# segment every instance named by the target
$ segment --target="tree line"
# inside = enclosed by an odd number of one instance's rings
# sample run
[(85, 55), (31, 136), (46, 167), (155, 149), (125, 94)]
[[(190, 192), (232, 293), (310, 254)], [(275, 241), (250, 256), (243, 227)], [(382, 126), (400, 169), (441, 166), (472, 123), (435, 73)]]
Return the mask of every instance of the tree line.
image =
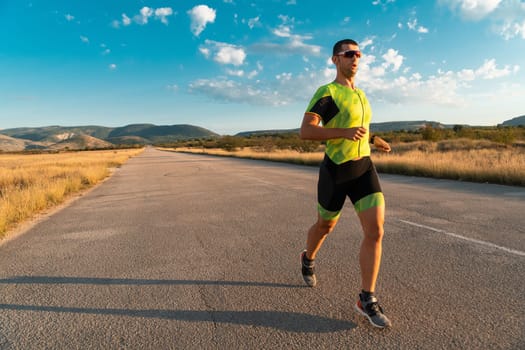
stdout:
[[(438, 142), (438, 141), (459, 139), (486, 140), (504, 145), (511, 146), (518, 142), (525, 143), (525, 126), (509, 127), (505, 126), (483, 127), (473, 127), (461, 125), (456, 125), (450, 128), (435, 127), (429, 124), (418, 130), (401, 130), (373, 133), (392, 143), (406, 143), (420, 141)], [(279, 133), (244, 136), (232, 136), (228, 135), (211, 138), (182, 140), (174, 142), (157, 144), (156, 146), (179, 148), (177, 147), (202, 148), (207, 149), (218, 148), (230, 151), (247, 147), (254, 148), (268, 152), (276, 150), (292, 150), (300, 152), (313, 152), (318, 150), (324, 143), (317, 141), (302, 140), (297, 132), (290, 132), (286, 133)]]

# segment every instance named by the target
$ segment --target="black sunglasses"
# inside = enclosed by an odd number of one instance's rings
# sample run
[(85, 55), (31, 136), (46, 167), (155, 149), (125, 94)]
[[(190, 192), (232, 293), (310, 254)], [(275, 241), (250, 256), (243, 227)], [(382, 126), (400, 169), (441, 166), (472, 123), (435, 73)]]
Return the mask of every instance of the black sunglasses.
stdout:
[(340, 52), (336, 55), (339, 56), (343, 56), (347, 58), (353, 58), (354, 56), (358, 58), (362, 57), (361, 56), (361, 51), (357, 50), (348, 50), (346, 51)]

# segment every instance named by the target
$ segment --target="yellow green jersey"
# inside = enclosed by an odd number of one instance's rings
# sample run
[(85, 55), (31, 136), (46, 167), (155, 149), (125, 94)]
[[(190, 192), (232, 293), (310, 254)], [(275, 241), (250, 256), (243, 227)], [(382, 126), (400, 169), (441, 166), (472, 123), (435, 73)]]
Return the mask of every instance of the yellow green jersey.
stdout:
[(307, 108), (307, 113), (313, 113), (317, 115), (321, 118), (323, 127), (328, 128), (342, 128), (363, 127), (368, 130), (367, 135), (359, 141), (353, 141), (345, 138), (331, 139), (326, 141), (326, 154), (335, 164), (341, 164), (351, 160), (371, 155), (370, 154), (369, 135), (369, 128), (371, 120), (371, 108), (364, 92), (359, 89), (353, 89), (334, 82), (318, 87)]

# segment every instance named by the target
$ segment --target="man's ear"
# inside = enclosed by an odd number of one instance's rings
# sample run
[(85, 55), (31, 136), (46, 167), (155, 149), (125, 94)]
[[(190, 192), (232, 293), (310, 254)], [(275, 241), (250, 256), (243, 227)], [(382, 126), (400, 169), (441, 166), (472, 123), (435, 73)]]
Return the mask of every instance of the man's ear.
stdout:
[(336, 64), (336, 57), (334, 54), (334, 57), (333, 55), (331, 59), (334, 64)]

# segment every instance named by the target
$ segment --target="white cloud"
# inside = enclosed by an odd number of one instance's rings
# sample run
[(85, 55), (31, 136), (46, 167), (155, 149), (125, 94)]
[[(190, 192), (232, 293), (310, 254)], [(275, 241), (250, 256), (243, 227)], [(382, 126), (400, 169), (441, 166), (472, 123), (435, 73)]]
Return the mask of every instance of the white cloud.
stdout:
[[(377, 103), (392, 106), (407, 103), (415, 105), (430, 104), (437, 107), (463, 107), (475, 103), (480, 86), (486, 85), (487, 80), (497, 80), (515, 74), (520, 70), (519, 66), (497, 64), (496, 59), (487, 59), (476, 67), (468, 67), (454, 71), (437, 70), (434, 74), (424, 76), (410, 67), (406, 67), (406, 57), (393, 47), (376, 55), (366, 53), (361, 57), (357, 83)], [(301, 73), (282, 72), (273, 75), (274, 79), (254, 80), (264, 68), (258, 63), (257, 69), (247, 70), (234, 68), (244, 64), (246, 60), (245, 48), (230, 44), (207, 40), (199, 49), (204, 56), (221, 64), (234, 66), (223, 71), (225, 76), (212, 79), (201, 79), (193, 81), (189, 86), (190, 92), (205, 95), (217, 100), (258, 105), (279, 106), (306, 101), (313, 93), (312, 88), (328, 82), (335, 77), (336, 71), (330, 59), (325, 60), (325, 67), (310, 66)], [(254, 45), (250, 49), (266, 50), (263, 52), (290, 53), (307, 52), (311, 55), (317, 52), (304, 43), (309, 37), (295, 34), (292, 26), (282, 24), (274, 32), (276, 42)], [(375, 53), (373, 36), (363, 39), (360, 45), (362, 49), (371, 48), (370, 52)]]
[(243, 70), (236, 70), (228, 69), (227, 68), (226, 73), (231, 76), (242, 77), (246, 74), (245, 73)]
[(73, 21), (75, 17), (69, 14), (66, 14), (65, 17), (66, 20), (69, 21)]
[(373, 38), (366, 38), (358, 44), (361, 50), (363, 50), (367, 48), (368, 46), (373, 45)]
[(122, 17), (121, 21), (116, 20), (112, 21), (112, 26), (115, 28), (119, 28), (121, 24), (124, 26), (129, 26), (133, 22), (134, 22), (140, 25), (145, 25), (149, 23), (150, 17), (158, 20), (167, 25), (168, 21), (167, 17), (173, 15), (173, 10), (169, 7), (158, 8), (156, 9), (145, 6), (139, 10), (139, 14), (134, 15), (132, 19), (124, 13), (120, 16)]
[[(312, 73), (293, 76), (289, 72), (276, 75), (275, 81), (254, 81), (249, 84), (239, 82), (222, 77), (214, 79), (200, 79), (193, 82), (189, 85), (189, 92), (203, 94), (217, 100), (256, 105), (275, 106), (273, 107), (288, 105), (294, 102), (299, 101), (305, 103), (305, 96), (310, 96), (314, 93), (312, 86), (318, 86), (327, 82), (327, 78)], [(334, 79), (332, 75), (329, 79)]]
[(398, 71), (402, 64), (404, 59), (404, 57), (397, 52), (399, 51), (392, 49), (388, 49), (387, 53), (382, 56), (384, 60), (383, 66), (385, 69), (391, 67), (389, 66), (393, 66), (393, 71)]
[(131, 24), (131, 20), (126, 14), (122, 14), (122, 22), (124, 26), (127, 26)]
[(255, 52), (259, 54), (275, 54), (279, 55), (284, 54), (295, 54), (313, 56), (319, 56), (321, 49), (321, 47), (317, 45), (312, 45), (306, 44), (302, 42), (301, 38), (296, 38), (286, 43), (257, 43), (249, 47), (249, 50)]
[(336, 70), (335, 68), (327, 67), (323, 69), (321, 75), (323, 78), (327, 80), (332, 79), (334, 78), (336, 74)]
[[(419, 33), (425, 34), (428, 33), (428, 29), (427, 28), (417, 24), (418, 20), (417, 19), (413, 19), (408, 22), (407, 21), (407, 26), (409, 29), (410, 30), (415, 31)], [(398, 27), (400, 28), (399, 25), (398, 23)]]
[(382, 71), (383, 67), (375, 66), (366, 71), (359, 72), (358, 84), (373, 98), (381, 102), (385, 102), (391, 104), (402, 104), (409, 101), (411, 104), (426, 103), (448, 106), (458, 106), (465, 103), (459, 96), (457, 92), (460, 83), (452, 72), (440, 72), (436, 75), (431, 76), (425, 79), (419, 74), (415, 73), (409, 76), (400, 75), (390, 78), (386, 78), (386, 71)]
[(139, 12), (139, 14), (134, 16), (134, 21), (139, 24), (142, 25), (144, 25), (148, 23), (150, 17), (153, 15), (154, 11), (154, 10), (148, 7), (143, 7)]
[(80, 36), (80, 40), (85, 43), (89, 43), (89, 38), (88, 38), (84, 36)]
[(245, 50), (241, 47), (226, 43), (218, 42), (209, 40), (205, 40), (205, 46), (200, 46), (199, 51), (207, 58), (213, 56), (213, 60), (218, 63), (223, 64), (230, 64), (235, 66), (239, 66), (243, 64), (246, 58), (246, 54)]
[(172, 15), (173, 14), (173, 10), (169, 7), (162, 7), (164, 8), (159, 8), (155, 10), (155, 17), (159, 19), (160, 19), (161, 22), (167, 25), (168, 23), (167, 17)]
[(273, 34), (279, 37), (285, 37), (287, 38), (291, 36), (291, 30), (290, 26), (282, 25), (279, 26), (273, 30)]
[(276, 79), (278, 80), (285, 81), (291, 81), (292, 79), (292, 73), (283, 73), (276, 75)]
[(247, 78), (250, 79), (252, 79), (258, 75), (260, 73), (256, 70), (253, 70), (247, 74)]
[(304, 42), (313, 38), (307, 35), (299, 35), (293, 33), (293, 27), (285, 24), (289, 22), (293, 22), (293, 19), (282, 15), (278, 17), (283, 21), (283, 23), (271, 31), (277, 38), (285, 41), (284, 43), (266, 42), (253, 44), (249, 49), (260, 54), (262, 53), (281, 54), (292, 54), (311, 55), (318, 56), (321, 51), (321, 46), (307, 44)]
[(299, 35), (293, 33), (293, 25), (294, 19), (284, 15), (280, 15), (278, 17), (283, 22), (271, 31), (278, 39), (286, 40), (284, 43), (269, 42), (257, 43), (249, 48), (259, 53), (295, 54), (310, 55), (320, 55), (321, 47), (317, 45), (309, 45), (304, 42), (313, 38), (308, 35)]
[(226, 78), (219, 78), (215, 79), (199, 79), (189, 84), (189, 91), (193, 93), (200, 93), (217, 100), (241, 103), (246, 103), (256, 105), (280, 105), (285, 104), (274, 96), (274, 92), (269, 89), (263, 89), (256, 85), (250, 85), (242, 84)]
[(242, 65), (246, 57), (246, 53), (245, 53), (244, 49), (236, 47), (232, 45), (228, 45), (226, 46), (221, 46), (216, 54), (214, 60), (219, 63), (224, 64), (231, 64), (235, 66)]
[[(411, 69), (405, 69), (402, 74), (397, 68), (401, 67), (402, 60), (396, 50), (390, 49), (382, 57), (385, 62), (376, 62), (376, 58), (371, 55), (364, 55), (361, 59), (358, 76), (358, 84), (374, 99), (394, 105), (410, 102), (412, 104), (431, 103), (437, 106), (463, 106), (468, 105), (475, 94), (469, 92), (476, 88), (476, 81), (483, 85), (483, 80), (493, 80), (515, 74), (520, 70), (519, 66), (510, 66), (498, 67), (495, 59), (487, 59), (477, 68), (467, 68), (457, 71), (445, 71), (439, 70), (434, 74), (424, 78), (419, 72), (408, 74)], [(389, 66), (393, 69), (388, 70)]]
[(486, 19), (492, 23), (492, 29), (506, 40), (517, 38), (525, 39), (525, 3), (521, 0), (439, 0), (438, 3), (449, 7), (451, 11), (459, 13), (463, 19), (477, 21), (482, 19)]
[(205, 5), (199, 5), (194, 7), (188, 11), (191, 21), (191, 28), (190, 26), (192, 32), (195, 36), (199, 36), (201, 32), (205, 29), (208, 23), (214, 23), (216, 16), (216, 10), (209, 7)]
[(463, 69), (457, 73), (458, 78), (463, 81), (472, 81), (476, 79), (476, 73), (474, 70), (470, 69)]
[(107, 67), (111, 70), (116, 70), (117, 66), (117, 65), (113, 63), (114, 64), (111, 64)]
[[(419, 105), (432, 105), (434, 109), (445, 108), (461, 108), (474, 105), (479, 101), (479, 88), (487, 84), (487, 80), (492, 80), (490, 84), (496, 84), (497, 80), (506, 81), (505, 77), (515, 74), (520, 70), (519, 66), (497, 64), (496, 59), (487, 59), (476, 66), (453, 71), (438, 70), (429, 75), (416, 72), (410, 67), (405, 67), (406, 58), (395, 48), (391, 48), (377, 55), (366, 54), (361, 57), (357, 81), (358, 86), (365, 91), (373, 103), (386, 106)], [(216, 100), (256, 105), (279, 106), (295, 103), (307, 103), (317, 86), (332, 81), (337, 73), (330, 59), (325, 59), (325, 67), (313, 67), (301, 73), (282, 72), (273, 75), (274, 79), (252, 80), (264, 68), (258, 63), (257, 69), (251, 71), (232, 69), (224, 70), (227, 76), (193, 81), (189, 86), (190, 92), (205, 95)], [(200, 48), (204, 52), (209, 52), (209, 57), (214, 58), (221, 47), (237, 47), (229, 44), (206, 41), (206, 48)], [(371, 46), (375, 41), (371, 38), (365, 38), (362, 45)], [(523, 86), (518, 90), (523, 92)]]
[(314, 45), (305, 44), (303, 41), (306, 39), (309, 39), (309, 37), (305, 37), (297, 35), (293, 35), (295, 36), (292, 36), (290, 41), (288, 45), (287, 45), (290, 50), (294, 52), (300, 52), (308, 54), (319, 55), (321, 50), (320, 46)]
[(515, 38), (515, 37), (525, 39), (525, 2), (514, 0), (505, 0), (491, 18), (495, 24), (494, 27), (496, 32), (502, 36), (506, 41)]
[(388, 4), (395, 2), (395, 0), (374, 0), (373, 2), (372, 0), (372, 5), (377, 6), (383, 6), (381, 7), (386, 8)]
[[(510, 75), (513, 70), (508, 66), (506, 66), (502, 69), (497, 69), (495, 59), (489, 59), (491, 60), (486, 60), (482, 66), (476, 70), (476, 75), (483, 79), (489, 80), (498, 78)], [(517, 68), (514, 68), (515, 73)]]
[(486, 17), (491, 13), (496, 10), (502, 1), (503, 0), (438, 0), (438, 3), (448, 6), (452, 11), (457, 12), (464, 18), (468, 20), (479, 20)]
[(507, 40), (511, 39), (515, 37), (520, 37), (525, 40), (525, 20), (524, 20), (520, 23), (521, 22), (506, 21), (501, 25), (499, 29), (499, 33)]
[(199, 50), (206, 58), (210, 58), (209, 57), (211, 53), (209, 49), (204, 47), (200, 47)]
[(250, 29), (252, 29), (256, 26), (260, 26), (260, 18), (258, 15), (257, 17), (249, 19), (248, 20), (248, 25)]

